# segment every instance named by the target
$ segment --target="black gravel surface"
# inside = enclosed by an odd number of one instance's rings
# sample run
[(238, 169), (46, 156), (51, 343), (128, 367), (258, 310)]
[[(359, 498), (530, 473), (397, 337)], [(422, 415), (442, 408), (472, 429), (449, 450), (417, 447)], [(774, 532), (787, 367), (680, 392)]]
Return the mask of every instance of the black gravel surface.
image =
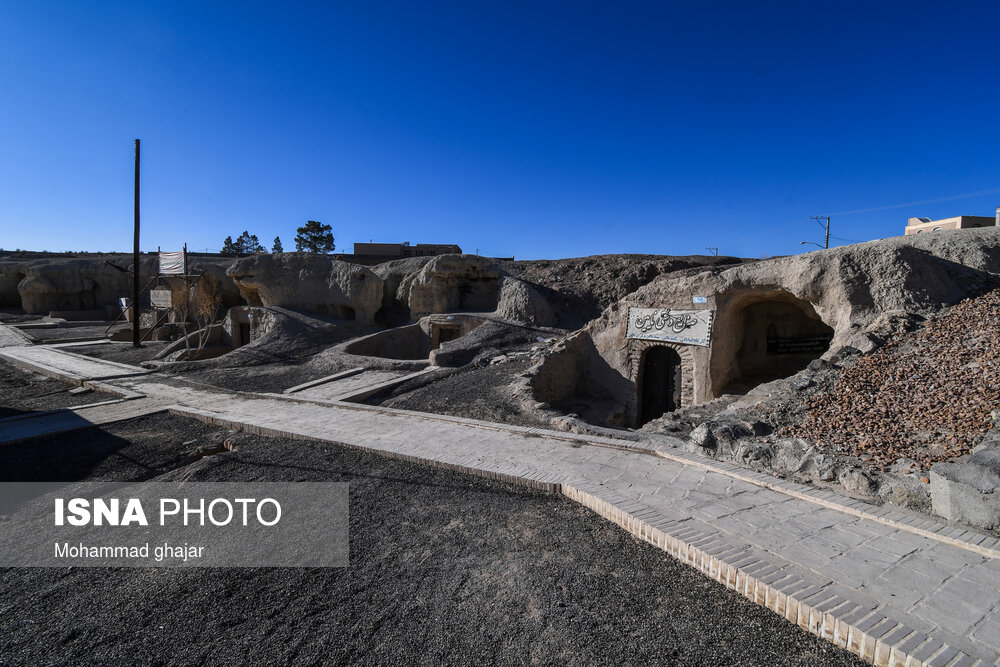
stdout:
[(142, 362), (152, 359), (168, 345), (169, 341), (148, 341), (142, 342), (139, 348), (134, 348), (131, 342), (112, 341), (112, 343), (82, 346), (67, 349), (74, 353), (101, 359), (134, 365), (138, 365)]
[[(161, 413), (119, 424), (34, 441), (35, 455), (28, 445), (0, 460), (6, 480), (144, 479), (345, 481), (350, 484), (351, 565), (344, 569), (0, 569), (0, 665), (345, 664), (380, 665), (442, 664), (707, 665), (861, 665), (853, 656), (810, 635), (708, 579), (566, 499), (510, 485), (396, 461), (325, 444), (233, 434)], [(232, 449), (200, 458), (196, 450), (213, 451), (226, 439)]]
[(404, 385), (380, 402), (383, 406), (522, 426), (551, 428), (551, 424), (521, 409), (518, 397), (512, 395), (510, 385), (533, 363), (529, 357), (521, 357), (499, 364), (484, 366), (471, 364), (444, 378), (414, 389)]
[(114, 395), (105, 393), (91, 392), (80, 394), (70, 394), (68, 390), (75, 389), (74, 385), (20, 369), (0, 360), (0, 389), (3, 393), (0, 397), (0, 419), (35, 412), (59, 409), (115, 399)]

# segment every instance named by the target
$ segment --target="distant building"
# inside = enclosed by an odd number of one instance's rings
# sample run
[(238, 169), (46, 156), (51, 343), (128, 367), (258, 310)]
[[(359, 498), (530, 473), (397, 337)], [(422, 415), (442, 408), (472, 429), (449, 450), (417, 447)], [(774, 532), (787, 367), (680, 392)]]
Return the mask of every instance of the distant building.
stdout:
[(926, 218), (913, 217), (909, 218), (905, 231), (905, 235), (910, 235), (928, 232), (957, 229), (976, 228), (994, 226), (1000, 226), (1000, 208), (998, 206), (995, 217), (977, 216), (958, 216), (937, 220)]
[(432, 256), (446, 254), (462, 254), (462, 249), (456, 244), (420, 244), (412, 245), (408, 242), (398, 243), (354, 243), (354, 256), (403, 257)]

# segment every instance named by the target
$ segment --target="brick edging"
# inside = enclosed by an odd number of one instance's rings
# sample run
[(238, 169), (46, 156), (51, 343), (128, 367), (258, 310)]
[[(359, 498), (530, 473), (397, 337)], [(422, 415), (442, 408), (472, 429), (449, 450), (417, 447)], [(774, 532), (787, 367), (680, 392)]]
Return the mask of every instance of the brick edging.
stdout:
[(210, 411), (172, 404), (166, 408), (173, 414), (265, 437), (280, 437), (329, 443), (390, 458), (506, 482), (561, 495), (589, 509), (646, 542), (816, 636), (829, 641), (880, 667), (894, 666), (905, 667), (980, 665), (984, 662), (945, 642), (912, 629), (878, 609), (852, 601), (829, 581), (819, 584), (797, 574), (799, 568), (786, 560), (743, 544), (735, 545), (709, 526), (696, 527), (688, 517), (675, 519), (594, 483), (547, 474), (530, 467), (504, 463), (479, 456), (473, 461), (461, 459), (450, 461), (305, 435), (279, 429), (253, 425), (222, 417)]
[(782, 565), (775, 556), (748, 556), (746, 549), (730, 545), (708, 531), (691, 528), (684, 529), (689, 522), (656, 517), (654, 510), (627, 510), (621, 505), (638, 504), (624, 497), (618, 499), (603, 497), (619, 495), (586, 482), (563, 482), (562, 494), (619, 526), (637, 538), (655, 546), (673, 557), (814, 635), (829, 641), (879, 667), (896, 666), (903, 667), (981, 665), (983, 661), (913, 629), (878, 610), (872, 610), (835, 593), (832, 586), (817, 587), (790, 573), (782, 575)]

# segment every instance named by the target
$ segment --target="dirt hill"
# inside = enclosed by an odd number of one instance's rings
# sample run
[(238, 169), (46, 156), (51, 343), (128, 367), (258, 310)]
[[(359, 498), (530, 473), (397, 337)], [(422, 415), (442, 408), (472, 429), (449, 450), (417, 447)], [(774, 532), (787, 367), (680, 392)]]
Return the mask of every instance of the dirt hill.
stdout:
[(553, 260), (502, 261), (498, 263), (507, 273), (540, 287), (544, 295), (560, 317), (561, 326), (574, 329), (597, 317), (604, 309), (662, 275), (690, 268), (738, 264), (748, 260), (725, 256), (677, 256), (625, 254), (621, 255), (603, 255)]

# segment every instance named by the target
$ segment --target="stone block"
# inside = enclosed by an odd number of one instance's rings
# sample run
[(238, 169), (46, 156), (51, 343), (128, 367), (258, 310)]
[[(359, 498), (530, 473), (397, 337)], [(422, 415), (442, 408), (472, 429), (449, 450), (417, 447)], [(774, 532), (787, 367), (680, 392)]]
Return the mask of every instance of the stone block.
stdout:
[(993, 530), (1000, 527), (1000, 448), (988, 448), (976, 452), (964, 463), (938, 463), (933, 466), (930, 473), (932, 505), (934, 512), (947, 519), (957, 521), (988, 530)]

